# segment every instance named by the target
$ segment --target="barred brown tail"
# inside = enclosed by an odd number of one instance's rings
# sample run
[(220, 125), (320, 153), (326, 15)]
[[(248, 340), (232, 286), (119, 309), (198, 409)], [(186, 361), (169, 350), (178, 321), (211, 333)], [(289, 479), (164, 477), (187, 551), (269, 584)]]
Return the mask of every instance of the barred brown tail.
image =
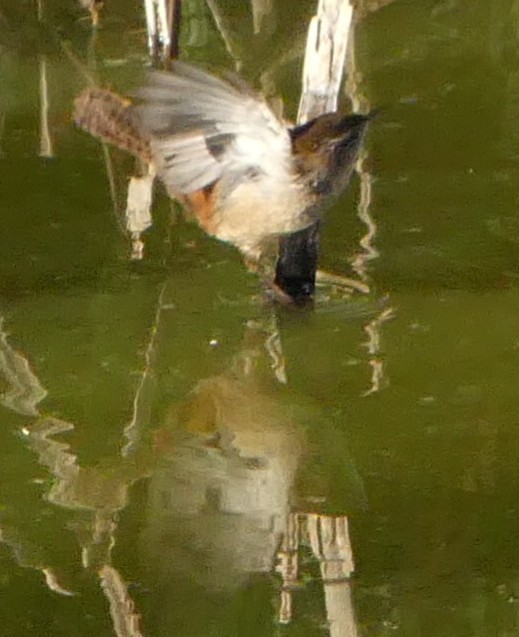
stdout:
[(75, 124), (92, 135), (102, 140), (130, 153), (144, 161), (151, 162), (150, 142), (147, 136), (142, 130), (139, 124), (138, 116), (128, 100), (106, 89), (98, 88), (87, 88), (75, 99), (73, 117)]

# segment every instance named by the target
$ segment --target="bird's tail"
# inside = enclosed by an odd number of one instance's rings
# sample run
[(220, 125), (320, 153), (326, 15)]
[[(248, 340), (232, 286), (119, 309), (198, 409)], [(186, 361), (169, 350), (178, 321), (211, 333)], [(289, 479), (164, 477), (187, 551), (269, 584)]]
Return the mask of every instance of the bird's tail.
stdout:
[(134, 155), (144, 161), (151, 162), (151, 152), (149, 138), (140, 125), (138, 114), (127, 99), (107, 89), (91, 87), (86, 89), (75, 99), (73, 117), (75, 124), (95, 137), (100, 139)]

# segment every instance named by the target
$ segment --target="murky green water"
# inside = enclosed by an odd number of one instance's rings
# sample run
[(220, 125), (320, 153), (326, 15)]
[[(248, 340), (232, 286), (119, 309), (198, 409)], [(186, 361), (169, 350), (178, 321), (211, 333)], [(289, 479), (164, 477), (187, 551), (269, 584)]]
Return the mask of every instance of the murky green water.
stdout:
[[(261, 303), (258, 280), (244, 269), (237, 254), (172, 214), (168, 200), (157, 196), (154, 228), (146, 234), (146, 259), (132, 264), (128, 242), (117, 226), (132, 162), (114, 151), (108, 164), (101, 145), (70, 125), (71, 103), (90, 75), (124, 93), (136, 85), (147, 62), (142, 12), (122, 1), (107, 2), (97, 39), (73, 2), (47, 0), (41, 25), (34, 2), (6, 0), (0, 4), (0, 167), (2, 239), (0, 249), (0, 634), (4, 637), (53, 636), (239, 636), (294, 635), (443, 637), (519, 635), (519, 462), (519, 221), (517, 216), (519, 139), (519, 3), (515, 0), (399, 0), (365, 16), (356, 27), (354, 97), (384, 111), (368, 134), (364, 175), (329, 214), (323, 236), (322, 263), (326, 270), (368, 280), (373, 292), (342, 303), (321, 298), (314, 313), (275, 312)], [(283, 97), (287, 116), (295, 115), (306, 29), (315, 2), (276, 1), (255, 36), (248, 2), (216, 2), (217, 20), (202, 0), (185, 2), (182, 45), (186, 57), (229, 70), (239, 58), (244, 77), (270, 94)], [(346, 515), (356, 569), (350, 584), (345, 524)], [(48, 99), (48, 136), (41, 122), (44, 94)], [(371, 199), (358, 211), (361, 189)]]

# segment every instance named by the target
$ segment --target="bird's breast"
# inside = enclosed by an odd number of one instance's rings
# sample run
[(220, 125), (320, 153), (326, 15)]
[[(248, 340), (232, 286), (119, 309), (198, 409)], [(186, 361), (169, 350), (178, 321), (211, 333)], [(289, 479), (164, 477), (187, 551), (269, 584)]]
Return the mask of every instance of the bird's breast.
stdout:
[(219, 239), (236, 245), (247, 256), (257, 255), (263, 245), (274, 238), (302, 229), (313, 222), (306, 211), (312, 206), (305, 188), (298, 181), (287, 174), (269, 175), (260, 173), (242, 180), (235, 180), (231, 189), (225, 178), (208, 187), (187, 195), (187, 202), (203, 229)]

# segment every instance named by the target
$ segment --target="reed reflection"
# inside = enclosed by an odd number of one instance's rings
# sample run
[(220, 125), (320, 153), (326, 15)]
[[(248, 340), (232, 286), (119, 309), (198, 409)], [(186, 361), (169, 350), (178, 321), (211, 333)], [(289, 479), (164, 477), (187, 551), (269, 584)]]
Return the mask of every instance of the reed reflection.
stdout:
[[(69, 564), (56, 557), (34, 530), (17, 524), (17, 513), (1, 521), (1, 538), (21, 567), (39, 570), (46, 585), (57, 594), (73, 597), (83, 594), (85, 584), (73, 565), (76, 561), (107, 599), (112, 626), (116, 635), (150, 635), (140, 624), (138, 615), (154, 616), (160, 607), (163, 628), (196, 621), (192, 608), (199, 602), (201, 615), (206, 616), (214, 600), (224, 608), (245, 591), (268, 585), (267, 606), (274, 605), (271, 618), (285, 624), (297, 619), (297, 595), (311, 575), (304, 552), (313, 554), (312, 562), (319, 567), (330, 635), (354, 635), (355, 625), (348, 581), (353, 565), (345, 515), (327, 515), (321, 505), (309, 511), (303, 505), (308, 494), (298, 475), (306, 470), (308, 447), (305, 422), (308, 398), (289, 392), (291, 362), (286, 360), (276, 316), (262, 307), (247, 323), (235, 349), (219, 361), (219, 372), (195, 379), (183, 398), (173, 399), (176, 393), (168, 375), (172, 360), (164, 356), (167, 342), (184, 340), (178, 332), (178, 314), (171, 309), (173, 294), (178, 299), (178, 283), (164, 287), (142, 382), (134, 401), (136, 412), (121, 441), (121, 451), (88, 465), (80, 459), (72, 442), (81, 424), (45, 414), (39, 406), (46, 391), (29, 364), (29, 358), (10, 347), (7, 337), (3, 337), (4, 359), (12, 364), (1, 371), (11, 374), (13, 386), (25, 386), (18, 404), (11, 399), (5, 404), (31, 420), (22, 429), (23, 438), (51, 479), (41, 483), (44, 499), (33, 512), (36, 520), (47, 505), (66, 513), (60, 533), (75, 537), (76, 555), (69, 554)], [(146, 485), (145, 512), (140, 544), (131, 547), (136, 559), (133, 576), (122, 572), (113, 551), (121, 542), (120, 513), (132, 505), (131, 489), (138, 482)], [(129, 583), (135, 578), (151, 593), (148, 607), (142, 608)], [(190, 601), (186, 608), (179, 607), (178, 596), (187, 595)], [(320, 406), (311, 409), (311, 419), (322, 417)], [(138, 575), (137, 561), (144, 571)], [(204, 312), (198, 318), (205, 323)]]
[[(277, 620), (284, 625), (298, 619), (297, 598), (304, 581), (315, 576), (308, 567), (308, 552), (314, 565), (318, 565), (327, 621), (333, 636), (357, 635), (349, 582), (354, 567), (346, 514), (328, 515), (322, 503), (307, 511), (304, 506), (315, 494), (306, 491), (313, 478), (300, 479), (300, 474), (308, 471), (307, 460), (309, 451), (305, 421), (308, 416), (308, 398), (291, 394), (285, 383), (290, 384), (290, 359), (285, 360), (278, 324), (272, 315), (264, 312), (261, 317), (248, 321), (237, 353), (230, 357), (222, 373), (196, 381), (186, 397), (167, 408), (163, 426), (154, 432), (154, 442), (160, 457), (150, 479), (147, 505), (146, 526), (142, 539), (149, 587), (161, 591), (160, 608), (152, 612), (164, 627), (196, 623), (212, 604), (229, 604), (232, 598), (245, 593), (261, 577), (270, 584), (270, 597), (276, 608)], [(312, 420), (323, 418), (322, 408), (314, 404), (310, 409)], [(178, 599), (180, 588), (189, 600), (184, 606)], [(132, 439), (138, 440), (144, 437), (131, 428)], [(270, 577), (278, 572), (277, 584)], [(163, 339), (169, 329), (163, 324)]]
[(199, 381), (184, 401), (170, 408), (164, 436), (171, 435), (170, 444), (162, 442), (163, 456), (151, 480), (146, 544), (164, 577), (171, 570), (185, 569), (187, 574), (215, 589), (236, 588), (250, 573), (271, 571), (275, 555), (290, 507), (290, 493), (304, 444), (302, 433), (287, 407), (271, 392), (263, 388), (254, 370), (254, 352), (247, 350), (234, 361), (228, 373)]
[[(295, 404), (303, 397), (286, 395), (283, 387), (287, 379), (279, 330), (274, 317), (268, 313), (248, 322), (241, 344), (220, 371), (195, 380), (184, 398), (156, 394), (162, 376), (156, 361), (164, 355), (164, 336), (170, 333), (163, 317), (178, 296), (165, 285), (159, 300), (153, 334), (146, 352), (145, 370), (134, 399), (134, 418), (125, 429), (120, 452), (89, 466), (82, 462), (73, 447), (59, 438), (72, 435), (82, 424), (40, 413), (37, 406), (44, 396), (43, 384), (31, 376), (32, 392), (22, 415), (36, 419), (22, 428), (28, 447), (53, 480), (44, 487), (45, 502), (67, 513), (66, 531), (74, 534), (82, 570), (99, 584), (108, 602), (113, 631), (119, 636), (145, 634), (138, 618), (142, 611), (113, 554), (120, 539), (120, 513), (131, 505), (131, 489), (137, 482), (148, 481), (146, 515), (141, 546), (133, 549), (144, 561), (153, 601), (165, 629), (179, 625), (179, 581), (183, 591), (200, 593), (200, 607), (208, 604), (208, 598), (226, 601), (259, 577), (272, 583), (270, 575), (277, 571), (279, 592), (268, 591), (275, 600), (277, 620), (286, 624), (297, 618), (297, 591), (303, 587), (306, 565), (300, 565), (304, 551), (310, 552), (320, 572), (326, 615), (318, 619), (327, 622), (332, 637), (357, 635), (349, 584), (353, 566), (346, 512), (331, 515), (298, 505), (297, 500), (305, 500), (304, 488), (298, 487), (298, 474), (304, 471), (307, 451), (305, 428)], [(60, 595), (74, 596), (82, 591), (81, 578), (64, 576), (62, 566), (37, 543), (33, 546), (17, 525), (2, 524), (0, 535), (21, 566), (41, 570), (47, 587)], [(355, 268), (364, 282), (367, 277), (364, 263), (377, 254), (373, 244), (376, 227), (370, 224), (371, 181), (360, 168), (362, 187), (361, 217), (369, 227)], [(369, 363), (373, 368), (372, 384), (365, 393), (379, 390), (384, 373), (379, 359), (379, 327), (389, 315), (383, 314), (367, 323)], [(47, 118), (49, 107), (46, 64), (41, 65), (41, 155), (53, 154)], [(271, 3), (255, 2), (253, 8), (255, 34), (270, 32), (275, 26), (275, 13), (268, 10)], [(280, 68), (276, 61), (261, 78), (268, 85)], [(287, 57), (298, 57), (301, 48), (290, 39)], [(11, 359), (23, 373), (23, 361), (18, 354)], [(194, 623), (192, 603), (185, 621)], [(210, 9), (217, 18), (217, 2), (210, 2)], [(215, 20), (223, 35), (223, 20)], [(82, 3), (93, 10), (98, 3)], [(314, 417), (323, 415), (317, 406)], [(4, 401), (11, 409), (14, 402)]]

